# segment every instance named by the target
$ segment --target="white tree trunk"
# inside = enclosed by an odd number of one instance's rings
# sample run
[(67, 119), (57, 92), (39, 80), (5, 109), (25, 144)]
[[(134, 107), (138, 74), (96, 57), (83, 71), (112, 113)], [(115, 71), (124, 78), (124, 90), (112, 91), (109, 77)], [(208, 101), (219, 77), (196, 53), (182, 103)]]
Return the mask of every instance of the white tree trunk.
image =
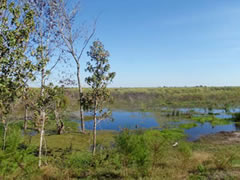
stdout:
[(40, 138), (39, 153), (39, 164), (38, 164), (40, 168), (42, 164), (42, 149), (44, 134), (45, 120), (45, 111), (42, 111), (41, 114), (41, 127)]
[(96, 115), (97, 107), (97, 101), (95, 101), (94, 110), (94, 119), (93, 134), (93, 149), (92, 154), (95, 155), (96, 151), (96, 135), (97, 131), (96, 133), (97, 118), (97, 113)]
[(78, 82), (79, 98), (79, 108), (80, 112), (81, 128), (82, 132), (85, 132), (85, 128), (84, 115), (83, 108), (81, 104), (82, 96), (83, 93), (81, 85), (80, 76), (80, 66), (81, 65), (77, 64), (77, 78)]
[[(40, 123), (41, 127), (40, 132), (40, 136), (39, 151), (39, 167), (41, 167), (42, 163), (42, 149), (44, 134), (45, 125), (46, 115), (45, 109), (44, 108), (46, 107), (41, 107), (40, 112)], [(41, 87), (40, 96), (43, 97), (44, 95), (44, 90), (45, 80), (44, 82), (45, 74), (45, 69), (44, 67), (41, 71)], [(42, 57), (43, 59), (43, 55), (42, 53)]]

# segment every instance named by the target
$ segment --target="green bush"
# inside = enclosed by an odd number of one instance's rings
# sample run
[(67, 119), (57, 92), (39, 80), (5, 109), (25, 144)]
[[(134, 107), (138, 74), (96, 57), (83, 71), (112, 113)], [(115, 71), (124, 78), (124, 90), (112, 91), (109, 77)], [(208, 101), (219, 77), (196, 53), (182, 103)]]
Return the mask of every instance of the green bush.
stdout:
[(141, 134), (130, 133), (130, 131), (126, 130), (125, 130), (119, 134), (115, 139), (117, 151), (120, 155), (121, 162), (123, 166), (125, 171), (125, 175), (129, 174), (128, 173), (128, 168), (131, 167), (136, 167), (140, 173), (141, 177), (146, 175), (149, 168), (150, 162), (150, 152), (148, 147), (146, 141), (145, 137)]
[(72, 171), (75, 176), (86, 176), (86, 174), (88, 174), (93, 161), (92, 158), (92, 154), (89, 152), (76, 152), (69, 156), (66, 161), (67, 161), (67, 167)]
[(167, 153), (170, 147), (172, 149), (172, 144), (177, 141), (184, 137), (182, 130), (173, 129), (171, 130), (165, 130), (161, 131), (157, 130), (137, 131), (133, 131), (125, 130), (118, 135), (115, 140), (117, 151), (119, 153), (122, 166), (123, 166), (124, 174), (126, 177), (129, 173), (129, 168), (133, 169), (135, 168), (137, 172), (134, 174), (140, 176), (147, 176), (149, 173), (150, 167), (154, 167), (161, 163), (162, 158), (165, 157), (165, 153)]
[(0, 150), (0, 177), (7, 178), (12, 178), (16, 177), (29, 178), (31, 177), (38, 172), (37, 163), (37, 158), (35, 155), (35, 150), (36, 148), (32, 146), (28, 146), (24, 143), (21, 131), (17, 127), (13, 128), (9, 127), (8, 131), (8, 135), (6, 141), (6, 146), (5, 150)]

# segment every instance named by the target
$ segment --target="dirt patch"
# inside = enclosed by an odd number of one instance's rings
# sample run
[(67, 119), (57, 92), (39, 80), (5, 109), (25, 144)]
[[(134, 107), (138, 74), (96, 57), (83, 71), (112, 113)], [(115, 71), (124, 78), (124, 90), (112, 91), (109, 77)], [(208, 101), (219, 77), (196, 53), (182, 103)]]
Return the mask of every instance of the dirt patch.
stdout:
[(191, 158), (193, 162), (199, 162), (197, 163), (195, 164), (200, 164), (205, 161), (211, 158), (211, 155), (209, 153), (205, 152), (193, 152), (192, 157), (193, 158)]
[(201, 137), (200, 140), (200, 141), (207, 142), (211, 142), (213, 144), (240, 144), (240, 131), (236, 131), (238, 132), (220, 132), (216, 134), (209, 135)]

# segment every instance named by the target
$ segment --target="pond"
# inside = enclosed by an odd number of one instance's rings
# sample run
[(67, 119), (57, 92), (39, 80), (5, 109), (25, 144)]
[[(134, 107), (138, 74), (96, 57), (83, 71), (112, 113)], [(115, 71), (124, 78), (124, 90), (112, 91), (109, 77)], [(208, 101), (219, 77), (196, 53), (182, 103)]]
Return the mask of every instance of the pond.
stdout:
[[(132, 129), (158, 129), (171, 128), (175, 128), (179, 127), (179, 125), (183, 124), (194, 123), (194, 127), (192, 127), (185, 129), (183, 128), (188, 140), (192, 141), (196, 140), (202, 136), (205, 135), (217, 133), (223, 131), (227, 132), (240, 130), (239, 126), (240, 125), (232, 121), (228, 120), (226, 124), (213, 125), (209, 122), (202, 122), (202, 123), (194, 121), (188, 118), (180, 117), (166, 117), (163, 112), (134, 112), (122, 111), (113, 111), (112, 114), (113, 120), (107, 119), (102, 121), (97, 124), (97, 130), (111, 130), (120, 131), (125, 128)], [(234, 109), (227, 113), (224, 110), (216, 109), (211, 112), (215, 117), (224, 119), (232, 117), (231, 112), (239, 112), (239, 109)], [(191, 111), (197, 113), (197, 116), (208, 114), (209, 112), (204, 111), (204, 109), (192, 109), (182, 108), (177, 110), (181, 112), (181, 113), (185, 113)], [(91, 130), (93, 126), (93, 120), (85, 122), (86, 129)], [(73, 119), (75, 121), (80, 124), (80, 121)]]

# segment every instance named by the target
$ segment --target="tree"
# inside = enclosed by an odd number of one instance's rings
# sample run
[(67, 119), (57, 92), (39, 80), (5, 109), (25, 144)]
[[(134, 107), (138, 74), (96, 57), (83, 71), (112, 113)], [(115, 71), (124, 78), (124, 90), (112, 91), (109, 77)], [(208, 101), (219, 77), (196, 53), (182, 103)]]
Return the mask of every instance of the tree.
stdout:
[(112, 81), (115, 76), (115, 72), (109, 72), (110, 70), (110, 66), (109, 61), (108, 59), (110, 55), (108, 51), (104, 49), (104, 48), (103, 44), (99, 41), (94, 41), (92, 46), (90, 47), (90, 51), (86, 53), (91, 59), (88, 63), (87, 61), (87, 66), (86, 71), (90, 73), (92, 75), (85, 79), (86, 83), (91, 87), (91, 91), (88, 94), (87, 99), (86, 97), (88, 103), (84, 102), (82, 103), (84, 104), (88, 104), (87, 109), (90, 109), (93, 113), (94, 118), (93, 135), (93, 152), (92, 150), (93, 155), (95, 155), (96, 149), (96, 130), (97, 122), (99, 122), (104, 119), (105, 119), (110, 116), (110, 111), (106, 109), (104, 109), (104, 105), (108, 102), (110, 101), (110, 92), (107, 88), (107, 85), (112, 82)]
[(0, 70), (1, 68), (0, 75), (0, 118), (4, 126), (3, 147), (1, 148), (5, 149), (7, 130), (8, 126), (8, 122), (6, 117), (11, 110), (11, 105), (19, 96), (25, 84), (23, 79), (32, 79), (33, 75), (34, 67), (30, 60), (26, 57), (25, 53), (27, 48), (30, 37), (34, 29), (34, 12), (30, 9), (29, 4), (25, 3), (23, 7), (17, 6), (14, 2), (8, 3), (8, 0), (2, 0), (0, 6)]
[[(35, 23), (35, 33), (33, 38), (31, 39), (32, 43), (32, 50), (31, 54), (37, 65), (37, 70), (40, 74), (41, 83), (40, 88), (40, 94), (37, 101), (37, 105), (39, 117), (37, 120), (39, 125), (40, 136), (39, 149), (39, 168), (42, 163), (41, 158), (42, 160), (42, 148), (44, 136), (44, 132), (46, 120), (46, 112), (49, 101), (49, 94), (45, 92), (47, 87), (46, 82), (48, 76), (55, 67), (60, 60), (61, 55), (59, 55), (60, 52), (56, 49), (61, 45), (61, 41), (59, 41), (59, 36), (58, 32), (56, 28), (56, 24), (54, 19), (56, 19), (56, 13), (53, 11), (51, 11), (51, 4), (55, 0), (23, 0), (29, 2), (36, 15), (34, 19)], [(54, 59), (50, 59), (54, 56), (59, 56), (56, 61), (51, 63), (52, 66), (50, 68), (50, 62)]]
[[(79, 11), (78, 4), (79, 6), (79, 0), (76, 4), (74, 9), (70, 11), (68, 10), (67, 12), (67, 5), (72, 1), (62, 0), (57, 0), (51, 4), (52, 6), (52, 11), (56, 12), (58, 15), (56, 20), (57, 22), (58, 30), (63, 40), (65, 46), (64, 51), (65, 51), (71, 55), (73, 59), (76, 64), (77, 70), (76, 68), (77, 74), (78, 91), (79, 97), (79, 108), (80, 112), (81, 128), (82, 132), (85, 132), (84, 114), (83, 109), (83, 108), (80, 102), (82, 101), (83, 97), (83, 93), (80, 76), (81, 59), (85, 49), (87, 46), (89, 42), (95, 33), (96, 28), (95, 27), (96, 22), (95, 21), (94, 26), (91, 33), (89, 34), (83, 31), (83, 28), (79, 27), (73, 28), (75, 18)], [(83, 41), (83, 45), (79, 49), (79, 43), (82, 39)]]

